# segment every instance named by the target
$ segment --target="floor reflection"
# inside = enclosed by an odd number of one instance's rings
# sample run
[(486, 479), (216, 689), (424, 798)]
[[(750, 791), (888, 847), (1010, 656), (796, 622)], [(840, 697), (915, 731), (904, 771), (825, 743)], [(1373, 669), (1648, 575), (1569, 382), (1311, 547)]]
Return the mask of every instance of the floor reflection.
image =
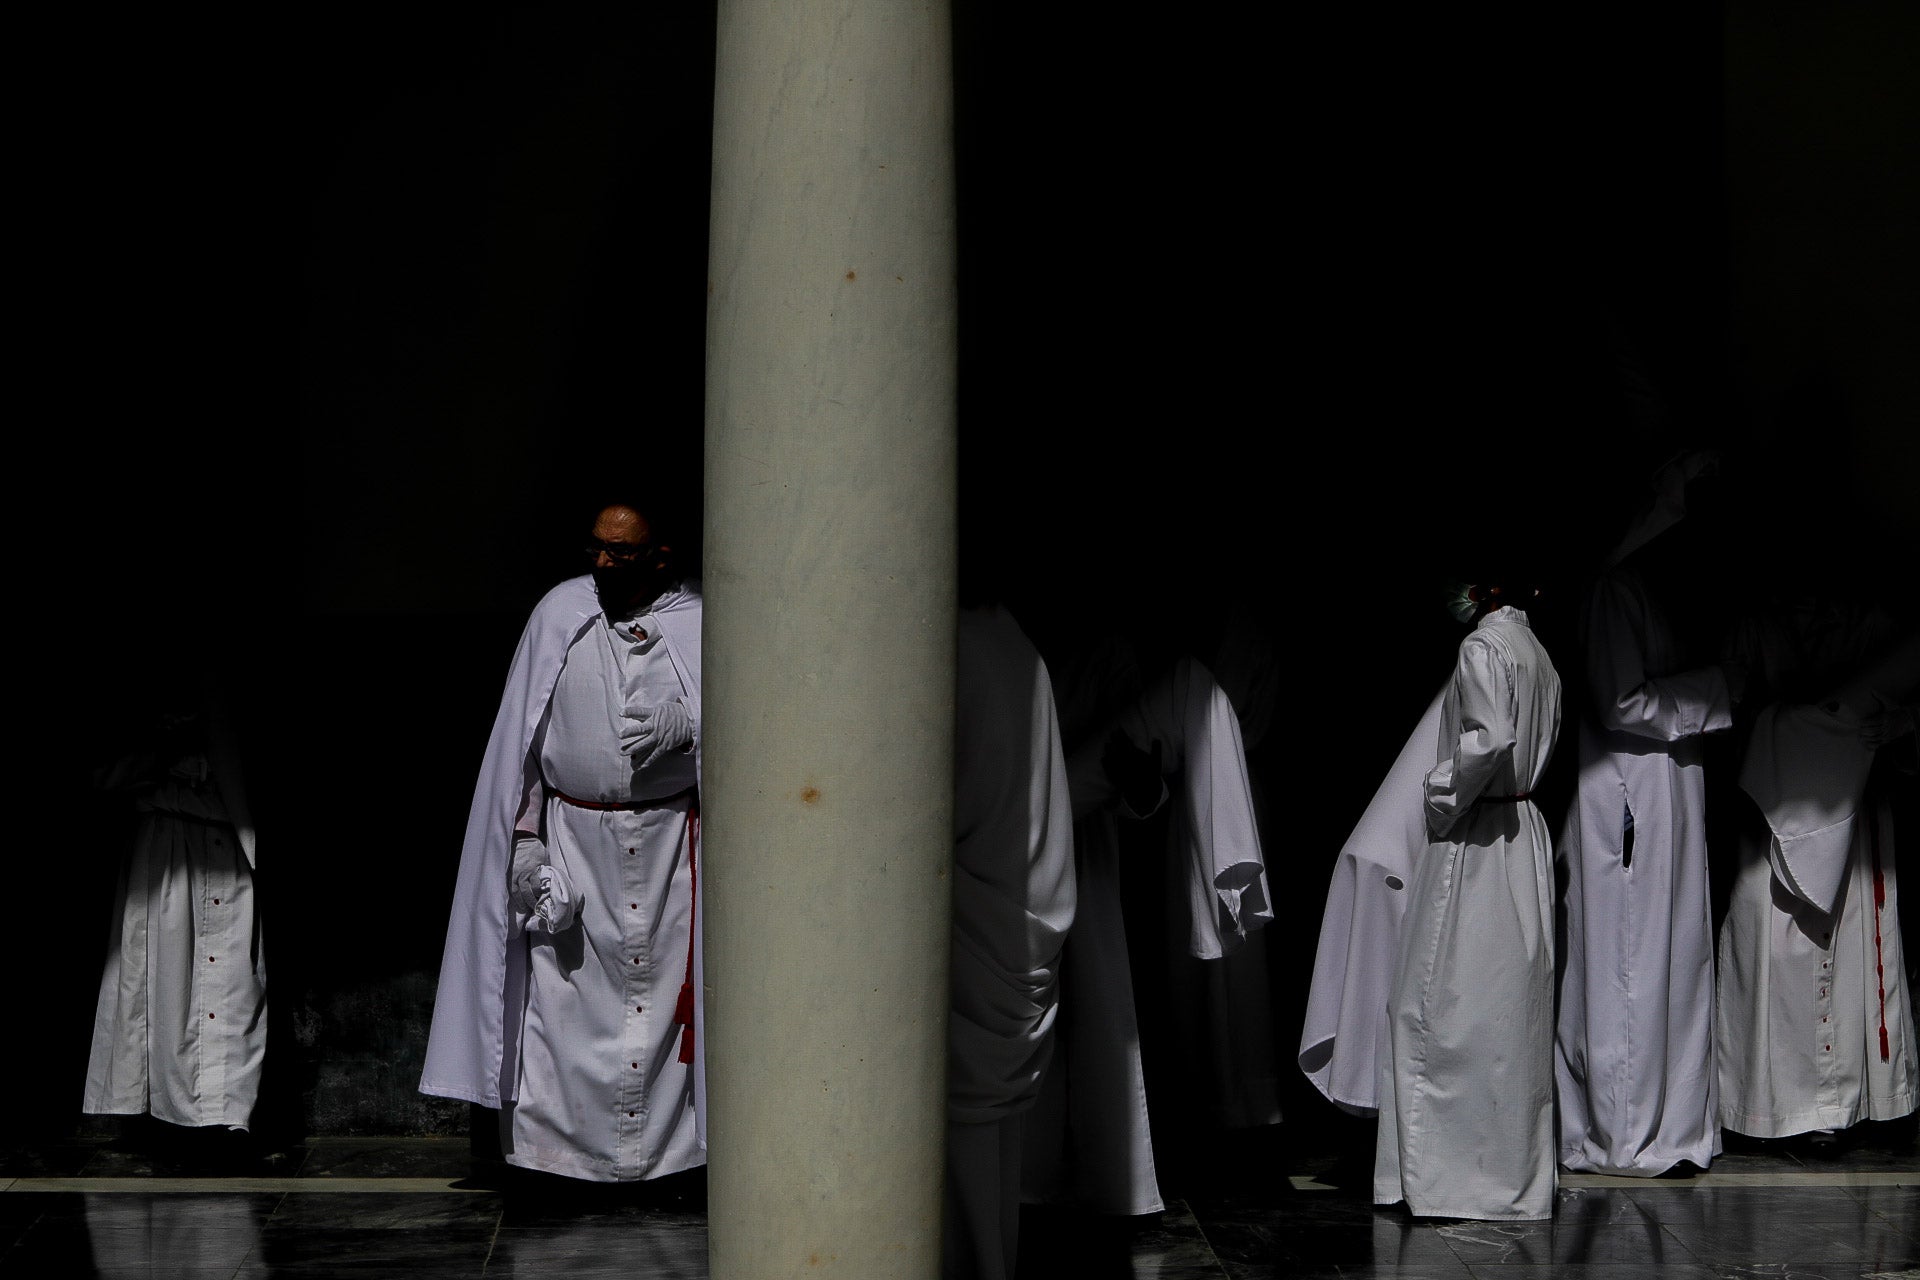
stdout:
[[(1022, 1280), (1315, 1280), (1322, 1277), (1505, 1280), (1654, 1277), (1664, 1280), (1885, 1280), (1920, 1277), (1920, 1161), (1910, 1144), (1816, 1162), (1781, 1147), (1734, 1152), (1703, 1176), (1672, 1181), (1566, 1177), (1549, 1223), (1494, 1223), (1420, 1219), (1370, 1203), (1366, 1178), (1336, 1160), (1305, 1160), (1286, 1179), (1217, 1177), (1168, 1199), (1164, 1214), (1116, 1220), (1037, 1206), (1023, 1219)], [(582, 1280), (707, 1280), (705, 1182), (690, 1178), (666, 1187), (590, 1187), (518, 1179), (472, 1165), (441, 1141), (363, 1140), (314, 1144), (294, 1159), (288, 1176), (189, 1179), (157, 1173), (130, 1176), (124, 1152), (0, 1151), (0, 1275), (229, 1280), (312, 1277), (431, 1280), (479, 1276)]]

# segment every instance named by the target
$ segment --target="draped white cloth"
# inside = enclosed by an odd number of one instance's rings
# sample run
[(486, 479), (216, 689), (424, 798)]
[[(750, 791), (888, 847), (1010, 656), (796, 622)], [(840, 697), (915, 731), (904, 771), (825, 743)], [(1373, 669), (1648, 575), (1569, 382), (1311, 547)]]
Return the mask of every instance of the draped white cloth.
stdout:
[(1164, 1209), (1158, 1185), (1121, 893), (1119, 817), (1102, 809), (1074, 822), (1077, 898), (1074, 926), (1063, 950), (1055, 1051), (1035, 1106), (1024, 1115), (1023, 1198), (1033, 1202), (1074, 1204), (1097, 1213), (1139, 1216)]
[(1273, 903), (1238, 714), (1233, 703), (1202, 662), (1183, 657), (1119, 717), (1122, 729), (1137, 746), (1159, 745), (1172, 809), (1164, 868), (1167, 896), (1169, 988), (1174, 1036), (1194, 1047), (1203, 1114), (1218, 1129), (1243, 1129), (1280, 1123), (1278, 1049), (1268, 968), (1261, 930), (1273, 920)]
[(242, 766), (221, 705), (213, 701), (196, 710), (190, 722), (200, 736), (175, 759), (124, 759), (101, 780), (109, 790), (133, 789), (137, 816), (134, 840), (118, 874), (111, 935), (99, 990), (82, 1107), (84, 1114), (149, 1114), (170, 1124), (246, 1129), (257, 1101), (266, 1045), (266, 976), (262, 932), (254, 895), (255, 832), (247, 804)]
[(1026, 1108), (1037, 1094), (1052, 1048), (1060, 952), (1074, 917), (1076, 896), (1070, 801), (1048, 671), (1010, 613), (995, 608), (962, 610), (957, 648), (955, 822), (949, 1113), (962, 1123), (1002, 1118)]
[[(1175, 937), (1181, 954), (1203, 959), (1202, 990), (1180, 1017), (1207, 1043), (1211, 1109), (1247, 1123), (1278, 1122), (1278, 1110), (1264, 954), (1234, 983), (1218, 972), (1273, 916), (1235, 708), (1202, 663), (1182, 657), (1169, 671), (1088, 728), (1068, 760), (1080, 881), (1079, 907), (1064, 959), (1060, 1044), (1046, 1093), (1028, 1119), (1027, 1195), (1034, 1200), (1068, 1200), (1107, 1214), (1141, 1215), (1164, 1208), (1157, 1181), (1120, 891), (1121, 821), (1147, 816), (1129, 811), (1102, 764), (1108, 736), (1119, 731), (1139, 751), (1159, 748), (1162, 776), (1159, 804), (1173, 803), (1166, 871), (1177, 885)], [(1113, 664), (1110, 686), (1134, 682), (1134, 670), (1121, 656), (1104, 649), (1095, 659)], [(1071, 687), (1103, 683), (1083, 668), (1076, 671)], [(1086, 699), (1113, 706), (1112, 696)]]
[[(1746, 736), (1740, 784), (1763, 822), (1743, 828), (1739, 868), (1719, 944), (1716, 1043), (1722, 1124), (1733, 1131), (1759, 1137), (1778, 1137), (1904, 1116), (1920, 1105), (1920, 1070), (1902, 934), (1893, 815), (1889, 792), (1896, 771), (1874, 769), (1880, 752), (1913, 751), (1911, 733), (1883, 746), (1863, 731), (1888, 706), (1911, 705), (1920, 679), (1920, 640), (1910, 637), (1817, 702), (1777, 702), (1758, 713)], [(1828, 629), (1863, 644), (1867, 638), (1837, 618), (1826, 618)], [(1785, 666), (1756, 653), (1753, 665)]]
[(1701, 735), (1731, 727), (1733, 702), (1720, 667), (1684, 668), (1674, 629), (1636, 570), (1623, 564), (1606, 572), (1595, 585), (1585, 619), (1587, 706), (1580, 725), (1578, 790), (1556, 852), (1566, 869), (1566, 954), (1563, 958), (1556, 1049), (1561, 1164), (1574, 1171), (1655, 1177), (1684, 1160), (1704, 1169), (1721, 1149), (1713, 1052), (1713, 937), (1708, 878)]
[(1273, 909), (1237, 715), (1229, 698), (1202, 663), (1183, 657), (1119, 715), (1118, 725), (1136, 747), (1146, 751), (1159, 744), (1163, 772), (1175, 806), (1171, 835), (1171, 874), (1184, 900), (1184, 911), (1176, 911), (1173, 944), (1197, 959), (1214, 960), (1241, 949), (1250, 933), (1272, 921)]
[(1432, 842), (1416, 863), (1393, 981), (1388, 993), (1374, 1181), (1375, 1203), (1405, 1203), (1415, 1215), (1502, 1220), (1541, 1220), (1551, 1217), (1556, 1180), (1553, 1114), (1553, 883), (1547, 821), (1527, 795), (1540, 783), (1557, 741), (1561, 712), (1561, 681), (1521, 610), (1504, 607), (1488, 614), (1462, 642), (1423, 787), (1425, 823)]
[(954, 804), (955, 833), (950, 972), (946, 1274), (953, 1280), (1007, 1280), (1017, 1259), (1021, 1116), (1036, 1102), (1052, 1054), (1062, 948), (1075, 916), (1076, 890), (1071, 807), (1052, 688), (1045, 663), (1010, 614), (998, 607), (963, 608), (958, 619)]
[(1433, 766), (1449, 684), (1441, 685), (1399, 752), (1339, 853), (1327, 892), (1297, 1059), (1301, 1069), (1328, 1101), (1355, 1115), (1372, 1116), (1379, 1109), (1379, 1065), (1385, 1040), (1388, 991), (1393, 981), (1414, 870), (1428, 843), (1424, 801), (1426, 775)]
[(1113, 636), (1051, 669), (1073, 803), (1076, 892), (1075, 918), (1061, 954), (1061, 994), (1054, 1053), (1035, 1104), (1022, 1118), (1022, 1198), (1031, 1202), (1074, 1204), (1098, 1213), (1132, 1216), (1158, 1212), (1165, 1208), (1158, 1187), (1122, 897), (1122, 815), (1136, 818), (1111, 794), (1099, 762), (1115, 707), (1131, 702), (1141, 691), (1140, 671), (1130, 645)]
[[(548, 845), (580, 853), (583, 935), (576, 952), (562, 953), (560, 937), (523, 932), (509, 899), (514, 833), (529, 792), (529, 756), (549, 718), (556, 686), (577, 642), (607, 643), (606, 622), (590, 575), (560, 583), (536, 605), (517, 645), (477, 783), (462, 850), (420, 1089), (427, 1094), (462, 1099), (513, 1114), (552, 1105), (552, 1098), (529, 1099), (522, 1088), (572, 1073), (577, 1084), (605, 1075), (598, 1117), (581, 1124), (550, 1122), (550, 1140), (571, 1132), (581, 1143), (573, 1159), (539, 1165), (604, 1181), (658, 1176), (690, 1162), (679, 1121), (653, 1120), (672, 1137), (649, 1131), (624, 1091), (633, 1075), (674, 1074), (678, 1040), (666, 988), (678, 988), (685, 973), (690, 875), (686, 864), (686, 797), (664, 799), (656, 809), (601, 812), (571, 808), (545, 796)], [(653, 602), (650, 612), (665, 657), (695, 725), (692, 778), (699, 776), (701, 598), (696, 583), (682, 583)], [(704, 1041), (699, 906), (692, 906), (695, 1051), (691, 1074), (694, 1144), (705, 1151)], [(614, 1027), (612, 964), (645, 971), (660, 989), (634, 1001), (645, 1055)], [(683, 782), (628, 776), (635, 791), (575, 797), (592, 800), (647, 799)], [(624, 860), (647, 863), (648, 914), (627, 897)], [(587, 962), (588, 940), (602, 974), (595, 992), (586, 992), (578, 966)], [(527, 1027), (537, 1024), (536, 1051), (550, 1059), (522, 1073)], [(564, 1029), (581, 1017), (602, 1030), (579, 1044)], [(648, 917), (638, 934), (605, 917), (623, 912)], [(680, 1097), (678, 1077), (662, 1087), (650, 1078), (646, 1096)], [(601, 753), (619, 762), (617, 727)], [(605, 708), (617, 707), (625, 695), (616, 689), (601, 700)], [(549, 947), (530, 971), (532, 949)], [(541, 752), (541, 767), (556, 765), (554, 756)]]

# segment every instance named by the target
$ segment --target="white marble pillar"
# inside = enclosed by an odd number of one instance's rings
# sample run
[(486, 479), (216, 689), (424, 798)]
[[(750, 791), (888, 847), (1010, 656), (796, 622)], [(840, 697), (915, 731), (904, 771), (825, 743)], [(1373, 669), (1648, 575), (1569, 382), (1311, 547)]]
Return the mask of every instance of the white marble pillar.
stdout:
[(706, 626), (703, 679), (705, 966), (711, 1277), (756, 1280), (819, 1275), (901, 1280), (938, 1276), (944, 1113), (953, 707), (956, 307), (949, 11), (944, 0), (720, 0), (718, 15), (706, 398)]

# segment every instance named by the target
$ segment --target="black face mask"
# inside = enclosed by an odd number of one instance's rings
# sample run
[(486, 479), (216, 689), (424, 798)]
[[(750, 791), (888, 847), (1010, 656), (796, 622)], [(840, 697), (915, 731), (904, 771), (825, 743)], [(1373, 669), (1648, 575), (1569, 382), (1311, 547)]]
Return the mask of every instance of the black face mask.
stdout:
[(668, 584), (668, 573), (652, 556), (625, 563), (615, 563), (590, 569), (601, 606), (611, 617), (623, 613), (635, 605), (650, 603)]

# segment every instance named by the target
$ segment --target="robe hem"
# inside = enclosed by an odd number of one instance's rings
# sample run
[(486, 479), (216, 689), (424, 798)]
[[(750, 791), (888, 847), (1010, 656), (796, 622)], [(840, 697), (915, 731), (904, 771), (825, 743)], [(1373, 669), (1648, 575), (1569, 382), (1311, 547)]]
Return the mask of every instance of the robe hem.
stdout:
[(704, 1165), (706, 1160), (691, 1155), (677, 1160), (663, 1156), (661, 1160), (643, 1171), (623, 1171), (598, 1162), (585, 1160), (576, 1155), (563, 1155), (547, 1158), (523, 1152), (514, 1152), (504, 1157), (506, 1163), (513, 1166), (570, 1177), (580, 1180), (607, 1183), (648, 1181)]
[(1691, 1163), (1703, 1170), (1709, 1169), (1711, 1161), (1722, 1153), (1717, 1145), (1711, 1153), (1678, 1153), (1665, 1160), (1634, 1165), (1611, 1165), (1599, 1160), (1572, 1158), (1563, 1153), (1559, 1159), (1559, 1167), (1566, 1172), (1622, 1177), (1657, 1178), (1683, 1163)]
[(1110, 1198), (1078, 1194), (1070, 1188), (1059, 1192), (1043, 1193), (1021, 1193), (1020, 1203), (1027, 1205), (1080, 1209), (1093, 1214), (1108, 1217), (1144, 1217), (1165, 1212), (1166, 1205), (1162, 1199), (1155, 1197), (1144, 1208), (1137, 1205), (1124, 1205)]
[(1842, 1130), (1864, 1122), (1882, 1122), (1902, 1118), (1920, 1108), (1920, 1100), (1910, 1094), (1896, 1097), (1864, 1097), (1852, 1106), (1820, 1107), (1779, 1116), (1742, 1113), (1728, 1114), (1722, 1121), (1723, 1128), (1753, 1138), (1784, 1138), (1822, 1129)]
[(238, 1112), (238, 1119), (230, 1118), (230, 1113), (223, 1109), (206, 1118), (191, 1117), (184, 1113), (161, 1109), (157, 1110), (143, 1104), (90, 1104), (83, 1107), (79, 1114), (97, 1116), (117, 1116), (150, 1115), (156, 1120), (183, 1128), (225, 1127), (246, 1131), (250, 1128), (251, 1106)]
[(1430, 1206), (1416, 1208), (1403, 1198), (1383, 1199), (1376, 1195), (1374, 1205), (1384, 1207), (1404, 1203), (1410, 1216), (1425, 1218), (1449, 1218), (1479, 1221), (1513, 1221), (1532, 1222), (1553, 1220), (1552, 1207), (1540, 1212), (1489, 1212), (1485, 1210)]
[(426, 1095), (467, 1102), (494, 1110), (501, 1110), (502, 1106), (498, 1093), (484, 1093), (459, 1086), (422, 1081), (417, 1091)]

